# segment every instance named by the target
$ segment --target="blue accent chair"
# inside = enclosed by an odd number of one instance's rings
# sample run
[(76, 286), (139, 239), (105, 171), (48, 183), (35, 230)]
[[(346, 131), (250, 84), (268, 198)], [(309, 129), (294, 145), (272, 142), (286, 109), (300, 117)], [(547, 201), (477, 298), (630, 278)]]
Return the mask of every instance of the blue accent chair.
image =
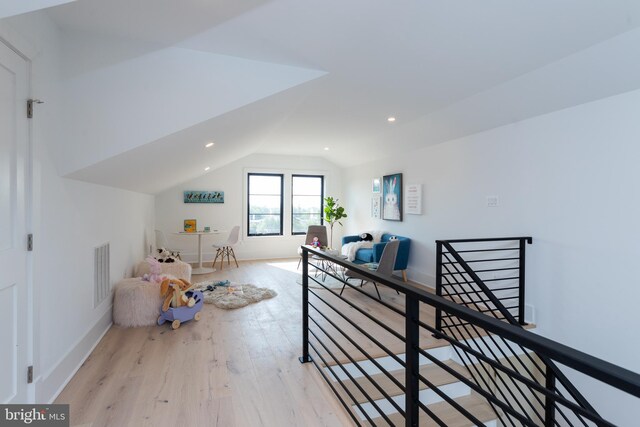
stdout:
[[(387, 233), (382, 235), (381, 242), (373, 245), (373, 248), (362, 248), (357, 251), (354, 263), (359, 264), (363, 263), (378, 262), (380, 259), (385, 246), (392, 236), (394, 236), (400, 241), (397, 255), (394, 267), (394, 270), (401, 270), (403, 279), (406, 283), (407, 280), (406, 271), (408, 263), (411, 241), (409, 238)], [(347, 243), (360, 241), (360, 235), (349, 235), (342, 238), (342, 245)]]

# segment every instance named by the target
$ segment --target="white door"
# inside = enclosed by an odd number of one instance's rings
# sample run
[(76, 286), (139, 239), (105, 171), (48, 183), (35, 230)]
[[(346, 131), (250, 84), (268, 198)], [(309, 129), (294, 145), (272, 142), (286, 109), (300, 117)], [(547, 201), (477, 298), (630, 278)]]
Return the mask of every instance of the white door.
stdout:
[(0, 41), (0, 368), (0, 403), (27, 403), (27, 374), (28, 316), (27, 286), (26, 201), (27, 158), (28, 128), (26, 113), (26, 105), (28, 92), (28, 67), (26, 61)]

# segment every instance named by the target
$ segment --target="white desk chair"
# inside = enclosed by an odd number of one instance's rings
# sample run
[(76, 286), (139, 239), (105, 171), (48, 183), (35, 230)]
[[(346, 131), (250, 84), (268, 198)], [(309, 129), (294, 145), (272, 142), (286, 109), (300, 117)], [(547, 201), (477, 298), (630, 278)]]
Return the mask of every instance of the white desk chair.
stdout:
[(220, 270), (224, 269), (223, 268), (223, 263), (225, 256), (227, 257), (228, 265), (230, 265), (230, 257), (231, 255), (234, 259), (237, 268), (239, 267), (233, 248), (233, 246), (238, 243), (239, 237), (240, 226), (234, 226), (230, 232), (229, 236), (226, 242), (219, 245), (215, 244), (213, 246), (214, 249), (216, 249), (216, 255), (212, 264), (212, 267), (215, 267), (215, 263), (220, 255), (221, 259)]

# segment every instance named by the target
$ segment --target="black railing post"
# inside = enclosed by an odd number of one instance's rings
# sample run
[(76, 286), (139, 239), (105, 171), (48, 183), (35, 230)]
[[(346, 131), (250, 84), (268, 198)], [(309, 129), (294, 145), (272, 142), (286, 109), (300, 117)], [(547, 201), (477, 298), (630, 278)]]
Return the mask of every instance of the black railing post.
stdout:
[(308, 298), (308, 251), (303, 249), (302, 254), (302, 263), (303, 267), (302, 274), (302, 343), (302, 356), (298, 359), (302, 363), (307, 363), (311, 361), (309, 354), (309, 318), (308, 314), (309, 309)]
[(419, 414), (419, 354), (418, 350), (419, 346), (419, 300), (407, 293), (405, 297), (406, 301), (406, 313), (405, 324), (406, 328), (405, 369), (406, 392), (405, 409), (406, 414), (405, 419), (405, 427), (417, 427)]
[[(555, 399), (549, 396), (545, 396), (545, 427), (553, 427), (555, 423)], [(546, 389), (554, 393), (556, 389), (555, 380), (555, 376), (551, 368), (547, 366), (545, 377), (545, 385)]]
[(527, 241), (531, 244), (531, 240), (527, 238), (520, 238), (519, 241), (519, 281), (518, 322), (522, 325), (526, 325), (525, 316), (525, 263), (526, 259), (525, 255), (526, 251), (526, 245)]
[[(440, 297), (442, 296), (442, 244), (439, 240), (436, 243), (436, 295)], [(435, 329), (440, 332), (442, 331), (442, 313), (440, 309), (436, 309), (435, 318)]]

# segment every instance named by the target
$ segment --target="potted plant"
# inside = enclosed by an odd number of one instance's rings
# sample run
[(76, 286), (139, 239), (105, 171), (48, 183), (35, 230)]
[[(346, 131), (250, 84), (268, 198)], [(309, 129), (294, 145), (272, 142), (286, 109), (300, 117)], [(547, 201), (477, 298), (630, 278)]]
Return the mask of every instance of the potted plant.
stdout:
[(333, 243), (333, 227), (336, 222), (342, 225), (340, 220), (347, 217), (344, 208), (338, 204), (338, 199), (329, 196), (324, 198), (325, 207), (324, 208), (324, 218), (326, 222), (330, 225), (330, 249), (332, 249)]

